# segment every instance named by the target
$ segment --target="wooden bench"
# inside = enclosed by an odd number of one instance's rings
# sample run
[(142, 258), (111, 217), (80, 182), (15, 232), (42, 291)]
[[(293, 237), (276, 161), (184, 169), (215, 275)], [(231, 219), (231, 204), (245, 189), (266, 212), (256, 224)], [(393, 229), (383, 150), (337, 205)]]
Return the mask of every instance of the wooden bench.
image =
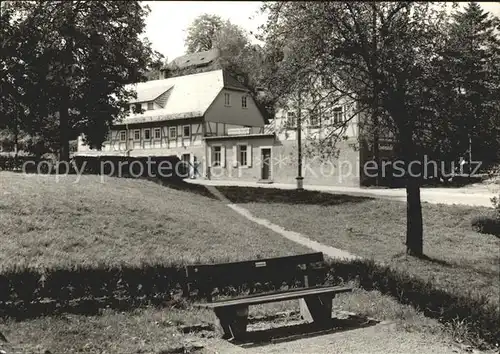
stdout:
[[(188, 297), (194, 288), (198, 289), (200, 295), (209, 301), (205, 303), (196, 303), (195, 306), (214, 309), (224, 333), (224, 338), (241, 339), (245, 334), (248, 321), (248, 306), (297, 299), (301, 300), (301, 313), (304, 318), (320, 326), (329, 324), (331, 320), (332, 300), (338, 293), (352, 292), (352, 288), (344, 286), (320, 286), (324, 282), (327, 270), (322, 252), (294, 256), (228, 263), (207, 265), (195, 265), (186, 267), (187, 282), (184, 292)], [(239, 286), (247, 285), (250, 290), (250, 295), (230, 298), (212, 302), (212, 293), (215, 288), (221, 289), (230, 286)], [(270, 284), (274, 284), (274, 288), (280, 288), (283, 283), (297, 287), (263, 293), (254, 293), (258, 284)]]

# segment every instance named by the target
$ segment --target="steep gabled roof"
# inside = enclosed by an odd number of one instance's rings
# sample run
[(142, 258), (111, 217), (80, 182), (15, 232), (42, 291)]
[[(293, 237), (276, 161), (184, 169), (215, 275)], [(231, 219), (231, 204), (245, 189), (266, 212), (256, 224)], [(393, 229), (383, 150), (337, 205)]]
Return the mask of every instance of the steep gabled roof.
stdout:
[(137, 98), (135, 99), (130, 100), (129, 103), (133, 103), (148, 102), (153, 101), (167, 91), (173, 87), (173, 85), (171, 84), (167, 84), (165, 85), (151, 86), (147, 86), (140, 90), (137, 90)]
[(197, 67), (204, 66), (209, 64), (215, 60), (220, 57), (220, 51), (217, 49), (211, 49), (211, 50), (200, 52), (188, 54), (176, 58), (168, 65), (174, 68), (174, 66), (180, 69), (191, 67)]
[(245, 90), (247, 89), (233, 78), (222, 70), (216, 70), (190, 75), (180, 76), (171, 78), (144, 82), (129, 86), (134, 88), (137, 92), (138, 97), (151, 97), (159, 93), (159, 95), (169, 90), (169, 95), (162, 109), (148, 110), (141, 114), (131, 114), (124, 119), (120, 124), (126, 124), (141, 123), (151, 121), (160, 121), (184, 118), (191, 118), (202, 117), (223, 88)]

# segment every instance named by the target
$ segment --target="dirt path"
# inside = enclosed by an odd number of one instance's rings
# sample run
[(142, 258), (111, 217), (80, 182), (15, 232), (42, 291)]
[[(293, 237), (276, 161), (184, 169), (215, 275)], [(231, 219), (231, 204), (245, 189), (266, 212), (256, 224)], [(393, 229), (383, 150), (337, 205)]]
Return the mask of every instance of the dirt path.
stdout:
[(328, 334), (275, 344), (268, 344), (255, 347), (245, 348), (220, 340), (213, 340), (206, 343), (207, 353), (230, 354), (259, 354), (263, 353), (284, 354), (297, 354), (301, 353), (320, 354), (331, 354), (336, 353), (351, 354), (456, 354), (472, 353), (453, 344), (447, 343), (438, 337), (408, 332), (396, 329), (395, 325), (381, 323), (375, 326)]
[(317, 252), (321, 252), (330, 258), (345, 259), (354, 259), (359, 257), (346, 251), (316, 242), (297, 232), (287, 230), (280, 226), (272, 223), (266, 219), (256, 217), (253, 215), (246, 209), (238, 205), (232, 203), (213, 186), (206, 186), (209, 191), (223, 202), (230, 208), (241, 215), (254, 222), (271, 230), (292, 241), (309, 248)]

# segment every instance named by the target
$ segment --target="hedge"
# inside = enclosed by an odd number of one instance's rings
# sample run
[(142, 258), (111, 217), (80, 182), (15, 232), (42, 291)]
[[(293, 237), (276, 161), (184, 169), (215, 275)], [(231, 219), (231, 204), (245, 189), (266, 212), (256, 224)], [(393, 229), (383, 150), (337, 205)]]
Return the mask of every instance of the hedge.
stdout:
[[(75, 305), (70, 305), (70, 301), (78, 301), (82, 311), (91, 312), (103, 307), (114, 307), (131, 308), (146, 304), (158, 304), (172, 299), (175, 294), (180, 294), (186, 283), (185, 272), (182, 267), (159, 265), (149, 265), (141, 267), (93, 267), (80, 266), (69, 269), (13, 269), (0, 273), (0, 315), (20, 318), (65, 311), (75, 311)], [(491, 345), (499, 344), (500, 332), (499, 320), (500, 316), (500, 305), (491, 303), (488, 299), (475, 296), (466, 289), (456, 289), (456, 292), (438, 288), (433, 284), (387, 266), (377, 264), (372, 261), (357, 260), (353, 261), (334, 261), (329, 264), (329, 272), (324, 284), (335, 284), (346, 281), (356, 280), (366, 290), (376, 290), (394, 297), (423, 311), (426, 316), (436, 318), (445, 323), (458, 319), (468, 323), (470, 331)], [(218, 290), (220, 294), (236, 295), (248, 290), (248, 284), (239, 282)], [(259, 291), (267, 291), (279, 288), (285, 283), (275, 280), (261, 286)], [(301, 279), (286, 279), (286, 286), (300, 286)]]
[(391, 295), (401, 302), (412, 306), (424, 312), (426, 316), (438, 319), (444, 323), (449, 323), (457, 319), (462, 320), (468, 324), (469, 330), (487, 343), (494, 346), (500, 344), (500, 305), (491, 303), (487, 298), (473, 295), (470, 289), (459, 288), (453, 293), (448, 290), (436, 288), (432, 283), (418, 278), (408, 273), (399, 271), (387, 266), (380, 265), (370, 260), (357, 260), (353, 261), (335, 261), (330, 263), (330, 269), (327, 282), (340, 278), (346, 281), (356, 280), (364, 290), (377, 290), (384, 294)]

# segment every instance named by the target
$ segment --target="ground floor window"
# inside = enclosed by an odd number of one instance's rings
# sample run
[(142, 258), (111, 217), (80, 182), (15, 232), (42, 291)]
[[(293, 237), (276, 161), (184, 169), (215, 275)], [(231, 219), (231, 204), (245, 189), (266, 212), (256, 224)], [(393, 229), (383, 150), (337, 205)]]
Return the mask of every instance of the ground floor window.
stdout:
[(212, 164), (215, 168), (217, 166), (221, 166), (222, 154), (222, 147), (220, 146), (215, 146), (212, 148), (213, 150)]
[(126, 131), (120, 131), (120, 141), (125, 141), (126, 139)]
[(156, 139), (160, 139), (161, 137), (161, 128), (155, 128), (154, 131), (154, 138)]
[(247, 155), (247, 151), (248, 147), (245, 145), (239, 145), (238, 148), (238, 162), (239, 166), (248, 166)]

